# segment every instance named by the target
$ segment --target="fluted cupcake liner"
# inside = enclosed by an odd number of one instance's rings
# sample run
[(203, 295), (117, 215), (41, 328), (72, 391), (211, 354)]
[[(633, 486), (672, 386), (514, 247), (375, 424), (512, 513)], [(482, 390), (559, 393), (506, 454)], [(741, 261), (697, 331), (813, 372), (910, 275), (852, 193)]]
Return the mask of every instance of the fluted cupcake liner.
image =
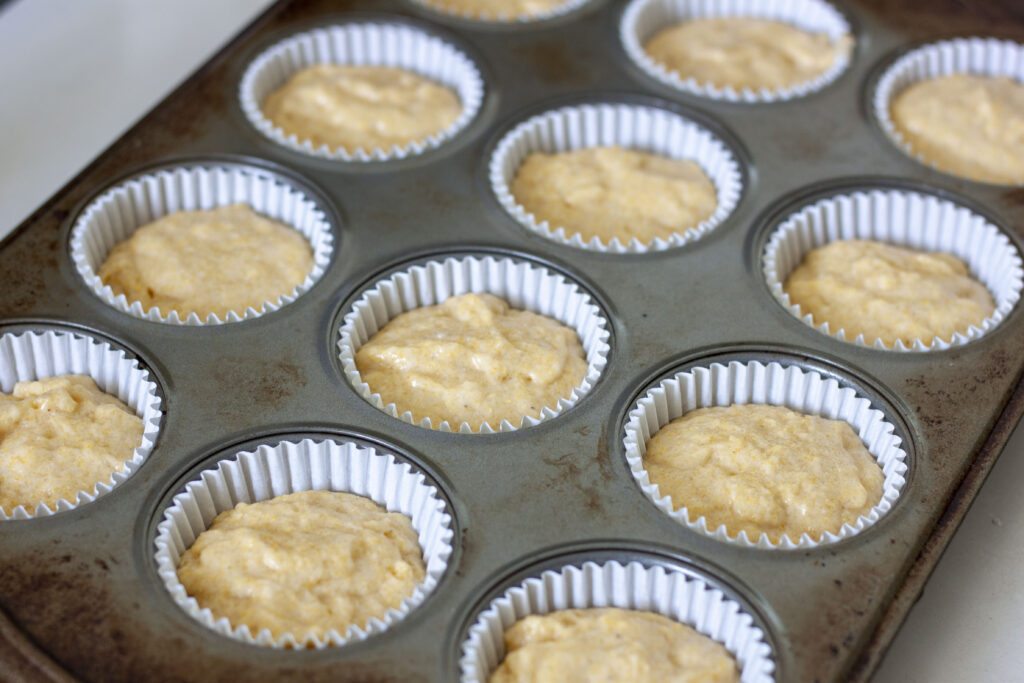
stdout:
[[(487, 434), (532, 426), (555, 417), (582, 399), (598, 380), (607, 362), (610, 332), (608, 323), (600, 308), (581, 286), (565, 277), (542, 266), (510, 258), (489, 256), (464, 256), (434, 260), (388, 276), (363, 293), (343, 319), (338, 344), (339, 354), (344, 374), (360, 396), (381, 410), (408, 423), (442, 431), (475, 432)], [(559, 399), (557, 405), (543, 408), (539, 417), (524, 416), (517, 425), (505, 419), (497, 426), (486, 423), (451, 425), (445, 420), (436, 426), (428, 416), (417, 423), (410, 411), (401, 412), (394, 403), (386, 404), (363, 380), (355, 362), (356, 352), (387, 323), (400, 314), (417, 308), (439, 304), (451, 297), (468, 293), (489, 293), (506, 301), (512, 308), (529, 311), (550, 317), (575, 330), (582, 345), (588, 365), (586, 376), (569, 397)]]
[[(76, 269), (92, 292), (107, 304), (129, 315), (156, 322), (179, 325), (210, 325), (248, 320), (279, 309), (310, 289), (324, 273), (333, 252), (333, 234), (324, 210), (311, 198), (297, 188), (287, 184), (278, 177), (254, 167), (211, 163), (170, 168), (136, 176), (106, 191), (87, 205), (76, 220), (71, 233), (71, 256)], [(223, 319), (213, 312), (203, 319), (193, 312), (183, 318), (174, 310), (163, 316), (157, 307), (144, 309), (141, 302), (128, 300), (124, 294), (117, 294), (99, 278), (98, 271), (114, 246), (127, 239), (140, 227), (175, 212), (213, 209), (242, 202), (261, 214), (296, 229), (310, 242), (313, 252), (313, 269), (301, 284), (271, 301), (264, 302), (258, 310), (250, 306), (243, 311), (229, 311)]]
[(433, 11), (475, 21), (498, 23), (525, 23), (541, 21), (564, 15), (586, 4), (589, 0), (565, 0), (553, 7), (528, 14), (517, 14), (505, 12), (492, 13), (485, 11), (475, 12), (471, 10), (446, 6), (439, 0), (412, 0), (412, 1)]
[[(480, 72), (471, 59), (452, 45), (415, 27), (398, 23), (346, 23), (303, 32), (280, 41), (255, 58), (245, 71), (239, 89), (240, 105), (249, 122), (262, 134), (274, 142), (294, 151), (325, 159), (350, 162), (382, 161), (406, 158), (437, 147), (456, 135), (474, 119), (483, 102), (484, 84)], [(271, 93), (284, 85), (290, 77), (301, 69), (324, 63), (358, 66), (377, 66), (403, 68), (447, 86), (457, 93), (462, 109), (456, 121), (435, 135), (388, 149), (375, 148), (335, 149), (325, 144), (315, 147), (313, 142), (286, 133), (263, 114), (262, 104)]]
[(17, 382), (38, 380), (59, 375), (78, 374), (91, 376), (101, 391), (116, 397), (134, 411), (143, 421), (143, 433), (141, 441), (119, 471), (113, 472), (108, 480), (96, 482), (90, 489), (79, 491), (73, 501), (61, 498), (52, 509), (47, 503), (39, 503), (31, 511), (21, 504), (12, 510), (0, 509), (0, 520), (16, 520), (47, 516), (74, 509), (110, 492), (113, 488), (123, 483), (139, 469), (154, 447), (159, 431), (162, 414), (162, 403), (156, 383), (150, 374), (136, 359), (128, 357), (124, 351), (80, 332), (51, 331), (0, 334), (0, 390), (9, 394)]
[(635, 561), (624, 564), (613, 561), (605, 563), (585, 562), (580, 566), (568, 565), (556, 571), (546, 571), (509, 589), (485, 608), (470, 628), (463, 644), (460, 665), (462, 683), (484, 683), (505, 657), (504, 632), (519, 620), (531, 615), (541, 615), (559, 610), (612, 607), (657, 613), (687, 625), (723, 645), (736, 658), (743, 683), (763, 683), (774, 680), (775, 665), (771, 646), (766, 641), (764, 633), (741, 604), (728, 597), (713, 581), (659, 566), (647, 566)]
[(892, 102), (902, 92), (917, 82), (961, 73), (997, 77), (1002, 76), (1024, 83), (1024, 44), (990, 38), (972, 37), (938, 42), (922, 46), (902, 56), (886, 69), (877, 82), (872, 99), (873, 110), (880, 125), (890, 140), (907, 154), (922, 163), (947, 173), (953, 173), (942, 168), (916, 153), (894, 124), (890, 115)]
[[(942, 350), (978, 339), (998, 326), (1017, 304), (1024, 283), (1021, 256), (1008, 237), (983, 217), (949, 200), (928, 194), (900, 190), (866, 189), (822, 199), (797, 211), (784, 221), (769, 238), (764, 253), (763, 270), (766, 281), (775, 298), (791, 313), (806, 324), (839, 340), (885, 350), (908, 351), (931, 351)], [(953, 254), (965, 262), (971, 275), (987, 287), (996, 303), (995, 311), (978, 326), (971, 326), (963, 333), (954, 333), (951, 338), (916, 339), (908, 345), (902, 339), (889, 346), (881, 339), (866, 339), (861, 333), (851, 340), (844, 329), (833, 330), (827, 321), (816, 320), (791, 301), (783, 289), (784, 282), (811, 250), (836, 241), (849, 239), (874, 240), (923, 251), (938, 251)]]
[[(627, 461), (634, 478), (643, 492), (659, 509), (690, 529), (718, 540), (749, 547), (794, 549), (833, 543), (860, 533), (874, 524), (891, 509), (901, 494), (908, 468), (907, 455), (893, 425), (881, 410), (873, 407), (871, 401), (851, 388), (841, 386), (838, 381), (812, 370), (778, 363), (744, 362), (734, 361), (727, 364), (717, 363), (678, 373), (646, 391), (628, 415), (623, 442)], [(763, 404), (783, 406), (801, 413), (848, 422), (881, 468), (884, 477), (882, 498), (867, 515), (861, 516), (852, 524), (846, 522), (838, 532), (826, 532), (816, 539), (804, 533), (796, 540), (784, 534), (778, 543), (762, 533), (758, 538), (749, 538), (746, 532), (732, 533), (723, 525), (712, 529), (704, 516), (693, 517), (682, 501), (674, 501), (651, 482), (643, 461), (648, 441), (668, 423), (695, 409), (735, 404)]]
[[(681, 246), (704, 236), (724, 221), (735, 208), (743, 191), (743, 180), (739, 163), (729, 147), (703, 127), (672, 111), (650, 106), (611, 102), (565, 107), (535, 116), (517, 125), (503, 137), (496, 147), (490, 161), (489, 174), (492, 189), (503, 208), (524, 227), (558, 243), (600, 252), (632, 253), (662, 250)], [(515, 199), (510, 186), (522, 164), (531, 153), (540, 152), (551, 154), (597, 146), (617, 146), (656, 154), (676, 160), (690, 160), (698, 164), (715, 186), (718, 204), (711, 216), (694, 226), (683, 226), (666, 240), (659, 236), (646, 244), (632, 237), (625, 245), (617, 237), (606, 243), (596, 236), (585, 242), (581, 235), (530, 213)]]
[(822, 89), (837, 79), (850, 63), (849, 51), (841, 52), (828, 70), (818, 77), (786, 88), (753, 90), (747, 87), (737, 92), (732, 86), (721, 87), (700, 83), (694, 78), (685, 78), (648, 56), (644, 46), (659, 30), (689, 19), (724, 17), (752, 18), (779, 21), (809, 32), (826, 34), (834, 43), (851, 33), (851, 28), (843, 15), (824, 0), (632, 0), (624, 12), (620, 26), (620, 37), (626, 53), (635, 64), (651, 77), (667, 85), (695, 95), (726, 101), (751, 103), (781, 101), (800, 97)]
[[(275, 446), (261, 445), (256, 450), (242, 452), (197, 475), (171, 503), (157, 529), (155, 559), (159, 574), (175, 602), (191, 617), (215, 632), (249, 644), (278, 648), (324, 648), (364, 639), (397, 624), (422, 603), (436, 587), (446, 569), (452, 550), (453, 533), (450, 513), (435, 487), (420, 473), (391, 455), (349, 442), (304, 440), (296, 442), (285, 441)], [(410, 518), (417, 535), (426, 567), (426, 578), (398, 608), (371, 619), (364, 625), (350, 625), (344, 633), (332, 629), (321, 638), (314, 634), (284, 634), (275, 638), (268, 628), (255, 633), (245, 624), (232, 624), (227, 617), (219, 617), (190, 597), (176, 575), (183, 554), (220, 513), (234, 508), (239, 503), (253, 503), (309, 489), (346, 492), (368, 497), (391, 512), (399, 512)]]

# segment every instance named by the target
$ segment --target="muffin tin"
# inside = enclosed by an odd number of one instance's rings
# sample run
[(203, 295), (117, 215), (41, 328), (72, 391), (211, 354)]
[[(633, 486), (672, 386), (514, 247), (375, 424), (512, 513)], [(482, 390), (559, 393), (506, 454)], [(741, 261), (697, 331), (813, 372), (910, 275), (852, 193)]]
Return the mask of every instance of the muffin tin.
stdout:
[[(135, 473), (103, 496), (47, 517), (0, 521), (0, 598), (5, 672), (32, 680), (194, 680), (459, 680), (467, 633), (497, 598), (548, 571), (589, 565), (659, 567), (693, 577), (742, 609), (768, 649), (776, 681), (863, 680), (870, 675), (1021, 414), (1024, 322), (1017, 303), (985, 335), (948, 348), (902, 353), (842, 342), (802, 322), (776, 300), (764, 275), (764, 249), (777, 227), (799, 209), (829, 197), (873, 190), (929, 194), (955, 203), (996, 227), (1020, 253), (1024, 190), (962, 180), (925, 167), (894, 145), (871, 110), (878, 78), (901, 54), (954, 33), (1024, 41), (1024, 26), (1000, 3), (842, 1), (833, 3), (853, 28), (857, 43), (847, 69), (822, 90), (787, 101), (760, 104), (708, 100), (661, 83), (631, 62), (619, 40), (624, 3), (590, 0), (562, 15), (536, 22), (490, 24), (436, 12), (412, 0), (348, 2), (285, 0), (266, 13), (0, 244), (0, 333), (63, 331), (91, 336), (137, 360), (155, 382), (164, 414), (154, 449)], [(155, 540), (166, 509), (198, 474), (242, 453), (306, 439), (340, 441), (391, 456), (431, 482), (451, 519), (452, 549), (435, 588), (402, 619), (361, 641), (320, 649), (280, 649), (239, 642), (208, 629), (178, 606), (160, 578)], [(904, 481), (889, 511), (858, 533), (813, 547), (761, 548), (722, 542), (669, 518), (644, 495), (626, 460), (626, 423), (644, 394), (675, 374), (718, 363), (771, 364), (799, 368), (849, 388), (883, 413), (906, 454)], [(491, 434), (452, 433), (407, 423), (373, 406), (351, 385), (338, 352), (341, 326), (359, 298), (383, 278), (422, 263), (467, 255), (533, 264), (579, 285), (608, 322), (606, 364), (585, 395), (550, 419)], [(173, 325), (120, 312), (91, 291), (72, 261), (71, 229), (88, 204), (126, 180), (176, 167), (229, 166), (288, 182), (322, 209), (334, 245), (319, 279), (286, 306), (224, 325)], [(521, 225), (491, 188), (489, 164), (503, 136), (536, 114), (597, 103), (658, 107), (696, 123), (727, 145), (740, 166), (742, 188), (733, 211), (698, 239), (645, 253), (611, 253), (554, 241)], [(473, 61), (485, 84), (479, 112), (449, 139), (401, 160), (323, 160), (276, 144), (249, 123), (237, 96), (246, 68), (265, 50), (294, 34), (348, 22), (410, 25), (448, 42)]]

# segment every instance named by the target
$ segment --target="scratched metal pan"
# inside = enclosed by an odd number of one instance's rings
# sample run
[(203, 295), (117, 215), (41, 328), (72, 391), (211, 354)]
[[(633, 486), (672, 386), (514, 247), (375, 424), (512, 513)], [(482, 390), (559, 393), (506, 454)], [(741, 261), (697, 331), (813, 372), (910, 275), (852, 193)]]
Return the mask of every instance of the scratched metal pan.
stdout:
[[(165, 411), (155, 450), (134, 476), (96, 501), (53, 516), (0, 522), (0, 677), (12, 680), (458, 680), (460, 648), (469, 624), (492, 597), (531, 572), (585, 559), (631, 561), (699, 573), (748, 607), (772, 647), (778, 681), (865, 680), (875, 668), (1021, 415), (1024, 324), (1018, 305), (994, 331), (966, 345), (930, 353), (887, 352), (839, 342), (800, 322), (775, 301), (762, 275), (761, 255), (772, 229), (795, 208), (828, 194), (867, 187), (918, 191), (954, 200), (987, 218), (1020, 249), (1024, 191), (960, 180), (917, 163), (888, 142), (868, 106), (873, 84), (886, 64), (915, 45), (951, 36), (983, 35), (1024, 41), (1024, 16), (1010, 3), (835, 1), (858, 41), (850, 67), (828, 88), (789, 102), (756, 105), (718, 102), (682, 93), (647, 76), (627, 59), (617, 37), (623, 4), (594, 0), (565, 15), (534, 24), (492, 26), (437, 14), (411, 1), (284, 0), (264, 14), (35, 213), (0, 246), (0, 332), (57, 329), (105, 338), (149, 369), (159, 386)], [(246, 448), (306, 436), (348, 439), (392, 454), (433, 481), (453, 518), (453, 553), (434, 593), (402, 622), (359, 643), (319, 650), (278, 650), (247, 645), (209, 631), (176, 606), (157, 575), (153, 540), (165, 506), (197, 470)], [(796, 550), (749, 549), (694, 533), (654, 507), (635, 484), (626, 462), (622, 438), (628, 414), (645, 388), (680, 370), (721, 359), (795, 364), (857, 389), (891, 420), (908, 453), (907, 483), (893, 509), (871, 528), (838, 543)], [(372, 406), (347, 382), (337, 356), (338, 327), (359, 295), (389, 272), (446, 255), (509, 258), (566, 276), (588, 292), (609, 323), (608, 364), (589, 393), (562, 414), (530, 428), (487, 435), (452, 434), (408, 424)], [(334, 252), (321, 279), (295, 302), (253, 320), (203, 327), (168, 325), (132, 317), (109, 306), (88, 290), (70, 261), (70, 228), (87, 202), (128, 176), (184, 163), (244, 165), (297, 184), (320, 202), (333, 225)], [(678, 248), (646, 254), (603, 254), (557, 243), (524, 229), (502, 209), (487, 180), (488, 159), (503, 134), (522, 119), (551, 107), (601, 101), (656, 104), (696, 121), (726, 141), (741, 164), (745, 189), (733, 213), (706, 236)], [(476, 63), (487, 87), (480, 111), (466, 128), (436, 149), (403, 161), (358, 163), (321, 160), (277, 146), (249, 125), (237, 101), (238, 86), (249, 61), (284, 36), (356, 17), (408, 22), (455, 45)]]

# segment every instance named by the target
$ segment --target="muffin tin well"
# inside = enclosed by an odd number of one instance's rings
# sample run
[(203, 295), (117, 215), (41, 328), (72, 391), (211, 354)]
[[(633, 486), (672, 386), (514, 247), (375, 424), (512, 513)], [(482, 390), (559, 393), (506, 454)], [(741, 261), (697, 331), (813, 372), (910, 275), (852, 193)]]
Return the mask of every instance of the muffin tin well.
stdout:
[[(999, 322), (965, 344), (941, 345), (928, 353), (898, 353), (839, 341), (800, 321), (777, 300), (765, 276), (766, 248), (778, 227), (819, 200), (879, 187), (922, 194), (956, 205), (992, 228), (1019, 261), (1006, 266), (1018, 278), (1024, 203), (1018, 189), (963, 181), (919, 164), (890, 141), (871, 112), (876, 81), (899, 52), (961, 31), (1024, 43), (1024, 30), (991, 6), (976, 11), (953, 2), (915, 2), (932, 20), (927, 25), (878, 0), (837, 0), (832, 4), (857, 40), (849, 62), (827, 86), (774, 102), (717, 100), (662, 82), (638, 67), (621, 41), (627, 3), (590, 0), (542, 21), (505, 24), (471, 21), (430, 10), (416, 0), (368, 0), (358, 6), (326, 0), (281, 0), (0, 245), (0, 321), (5, 329), (40, 333), (58, 326), (104, 339), (140, 358), (157, 381), (162, 413), (156, 445), (132, 476), (95, 501), (48, 516), (0, 521), (0, 608), (26, 637), (23, 651), (82, 680), (460, 680), (467, 636), (478, 618), (507, 591), (548, 571), (585, 565), (657, 568), (697, 578), (749, 616), (768, 650), (763, 675), (781, 681), (867, 680), (1007, 436), (1024, 408), (1020, 344), (1024, 330), (1019, 301), (1007, 300)], [(209, 628), (176, 602), (157, 543), (165, 513), (202, 473), (243, 453), (305, 440), (347, 443), (391, 457), (428, 481), (451, 520), (450, 553), (428, 596), (386, 628), (325, 647), (268, 647)], [(892, 425), (908, 467), (886, 514), (835, 542), (769, 549), (724, 542), (679, 523), (652, 503), (635, 479), (627, 459), (626, 426), (644, 393), (675, 374), (716, 360), (791, 364), (858, 393)], [(581, 336), (594, 350), (590, 382), (578, 399), (522, 430), (495, 425), (474, 435), (420, 427), (373, 404), (351, 380), (340, 345), (350, 317), (389, 318), (396, 310), (443, 295), (412, 270), (468, 259), (526, 265), (596, 310)], [(323, 218), (331, 247), (316, 282), (284, 303), (230, 325), (176, 325), (111, 306), (82, 279), (77, 225), (93, 214), (96, 201), (131, 182), (193, 167), (244, 168), (301, 195)], [(693, 122), (726, 147), (741, 182), (733, 206), (714, 228), (665, 249), (588, 249), (523, 228), (492, 187), (492, 158), (506, 134), (538, 114), (594, 102), (654, 107)], [(332, 26), (414, 26), (464, 54), (481, 78), (480, 108), (464, 128), (419, 155), (346, 161), (280, 144), (250, 123), (240, 90), (254, 65), (291, 37), (329, 35)], [(493, 284), (521, 306), (514, 271), (500, 269)], [(111, 217), (132, 224), (134, 201), (112, 208)], [(623, 140), (621, 130), (600, 139)]]

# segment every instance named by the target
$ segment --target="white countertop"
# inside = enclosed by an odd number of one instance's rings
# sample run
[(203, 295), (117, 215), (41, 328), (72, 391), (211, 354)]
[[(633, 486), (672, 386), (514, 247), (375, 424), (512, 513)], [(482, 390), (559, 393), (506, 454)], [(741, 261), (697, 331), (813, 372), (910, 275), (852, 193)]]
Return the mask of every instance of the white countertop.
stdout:
[[(128, 0), (14, 0), (0, 8), (0, 239), (9, 232), (266, 6), (271, 0), (175, 0), (171, 2)], [(1024, 680), (1024, 639), (1020, 634), (1024, 618), (1024, 456), (1024, 430), (1018, 428), (928, 584), (924, 596), (914, 608), (874, 679), (879, 683)]]

